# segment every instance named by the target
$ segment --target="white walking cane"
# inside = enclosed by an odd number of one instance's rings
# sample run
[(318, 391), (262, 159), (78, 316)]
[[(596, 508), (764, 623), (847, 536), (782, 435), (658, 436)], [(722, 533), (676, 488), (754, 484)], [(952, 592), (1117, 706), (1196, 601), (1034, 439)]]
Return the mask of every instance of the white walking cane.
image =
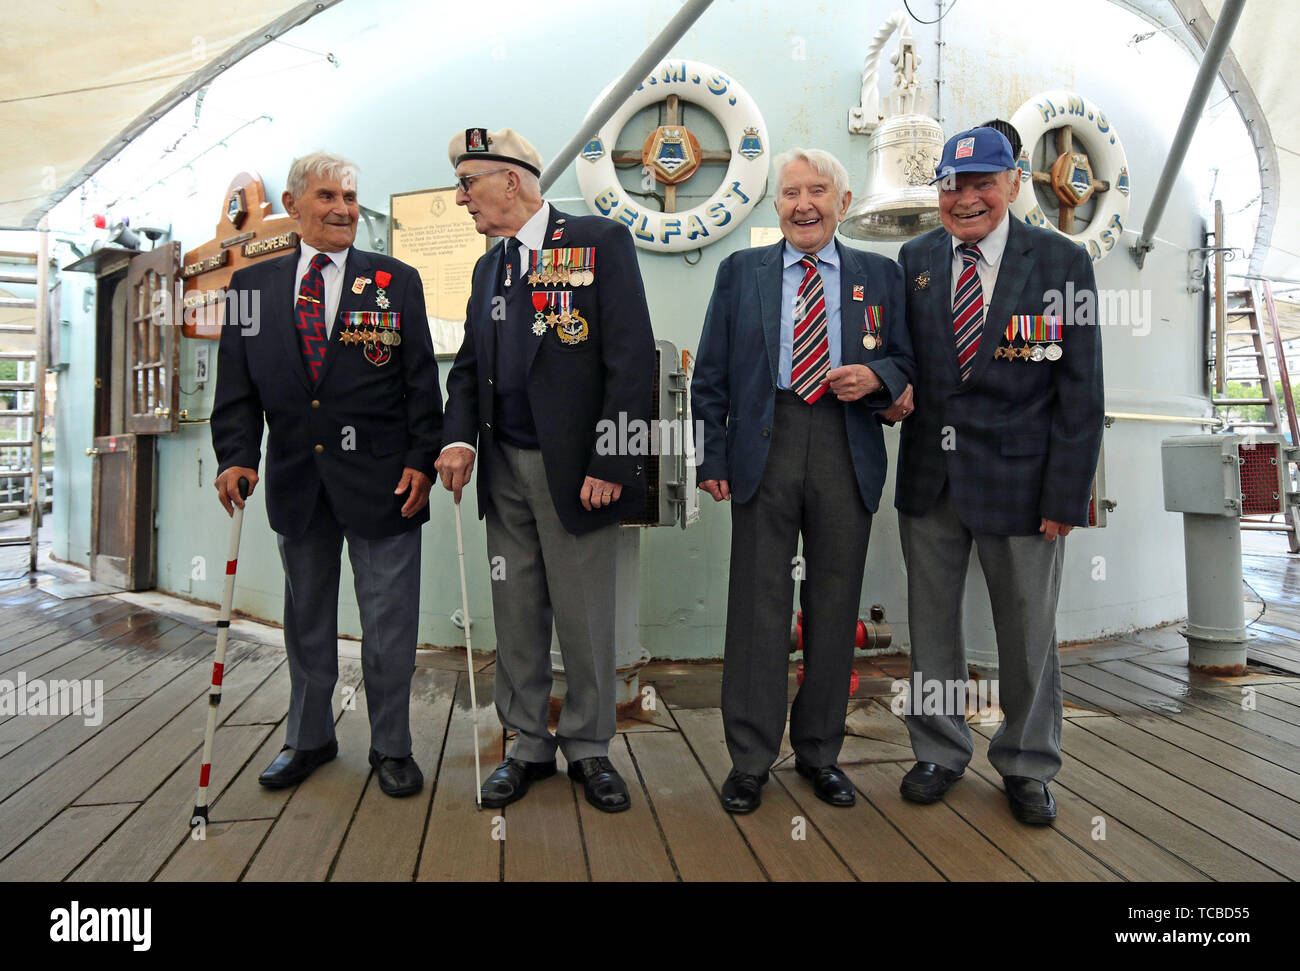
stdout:
[(478, 723), (475, 681), (472, 657), (470, 613), (468, 603), (460, 503), (458, 499), (454, 501), (460, 580), (462, 595), (464, 630), (466, 638), (467, 658), (471, 706), (473, 712), (474, 732), (475, 790), (476, 802), (481, 809), (481, 776), (478, 733)]
[[(244, 509), (234, 504), (221, 608), (217, 625), (216, 644), (197, 800), (190, 823), (192, 829), (207, 825), (209, 818), (207, 792), (210, 776), (212, 752), (217, 721), (217, 713), (221, 698), (225, 656), (232, 609), (234, 586)], [(249, 492), (249, 481), (241, 476), (237, 484), (240, 498), (246, 500)]]

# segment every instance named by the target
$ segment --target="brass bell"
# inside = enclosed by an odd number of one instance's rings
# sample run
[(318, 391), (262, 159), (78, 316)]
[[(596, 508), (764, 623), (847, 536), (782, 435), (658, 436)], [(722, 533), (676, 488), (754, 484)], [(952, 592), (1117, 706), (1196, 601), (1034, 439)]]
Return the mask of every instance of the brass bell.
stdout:
[[(838, 230), (850, 238), (880, 241), (902, 241), (939, 226), (938, 188), (930, 184), (942, 154), (944, 139), (942, 127), (924, 112), (916, 71), (919, 63), (907, 18), (900, 11), (887, 20), (877, 32), (868, 51), (863, 77), (861, 107), (849, 110), (849, 131), (872, 134), (867, 154), (867, 175), (861, 199), (851, 208)], [(888, 99), (889, 115), (878, 112), (877, 74), (881, 52), (887, 40), (896, 30), (901, 35), (898, 50), (890, 59), (895, 69), (894, 85)]]

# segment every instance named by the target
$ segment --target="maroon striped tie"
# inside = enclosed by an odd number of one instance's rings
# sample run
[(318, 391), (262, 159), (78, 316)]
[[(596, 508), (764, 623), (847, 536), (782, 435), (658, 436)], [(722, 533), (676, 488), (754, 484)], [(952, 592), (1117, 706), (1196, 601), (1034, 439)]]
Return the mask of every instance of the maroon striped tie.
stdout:
[(326, 253), (317, 253), (313, 258), (307, 271), (302, 278), (296, 304), (296, 326), (299, 333), (301, 352), (312, 384), (318, 381), (324, 360), (328, 339), (325, 317), (325, 295), (322, 271), (324, 266), (332, 261)]
[(797, 292), (794, 313), (791, 388), (809, 404), (815, 403), (825, 392), (828, 386), (825, 381), (829, 368), (829, 347), (823, 286), (815, 257), (805, 255), (800, 262), (806, 269)]
[(961, 381), (966, 381), (970, 377), (974, 358), (978, 349), (984, 314), (981, 283), (977, 271), (977, 262), (981, 254), (977, 246), (973, 244), (959, 246), (958, 251), (964, 262), (958, 279), (953, 301), (954, 329)]

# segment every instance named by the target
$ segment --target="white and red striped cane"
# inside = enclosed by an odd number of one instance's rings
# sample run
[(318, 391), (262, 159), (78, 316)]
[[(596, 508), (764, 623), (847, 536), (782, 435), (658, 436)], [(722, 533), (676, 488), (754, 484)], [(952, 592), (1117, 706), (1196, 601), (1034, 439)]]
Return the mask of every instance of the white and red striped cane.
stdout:
[(481, 771), (479, 750), (478, 715), (475, 686), (475, 673), (473, 669), (470, 614), (468, 603), (462, 528), (459, 499), (454, 504), (460, 579), (462, 594), (464, 629), (466, 637), (467, 658), (471, 708), (473, 713), (474, 734), (475, 790), (476, 803), (481, 809)]
[[(208, 822), (208, 805), (207, 790), (210, 778), (212, 752), (217, 720), (217, 713), (221, 698), (224, 665), (233, 599), (234, 586), (244, 509), (233, 504), (232, 522), (221, 607), (217, 628), (216, 644), (197, 800), (190, 824), (193, 829)], [(248, 479), (240, 477), (237, 485), (241, 499), (247, 499), (249, 488)]]

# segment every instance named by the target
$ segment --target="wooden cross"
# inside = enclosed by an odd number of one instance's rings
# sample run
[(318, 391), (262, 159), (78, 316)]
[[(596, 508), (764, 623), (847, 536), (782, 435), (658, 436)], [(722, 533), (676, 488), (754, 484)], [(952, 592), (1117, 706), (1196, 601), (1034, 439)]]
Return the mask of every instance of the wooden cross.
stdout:
[[(1108, 182), (1094, 177), (1086, 155), (1074, 152), (1072, 129), (1068, 125), (1055, 129), (1057, 157), (1049, 172), (1032, 171), (1031, 175), (1033, 184), (1048, 185), (1059, 202), (1058, 228), (1065, 233), (1074, 233), (1074, 210), (1088, 201), (1095, 192), (1103, 192), (1112, 188)], [(1080, 166), (1080, 160), (1088, 175), (1089, 183), (1087, 190), (1078, 194), (1071, 184), (1070, 174)]]
[[(667, 126), (676, 126), (685, 127), (681, 119), (683, 113), (678, 95), (673, 94), (668, 96), (661, 111), (660, 128)], [(612, 159), (615, 164), (646, 164), (648, 152), (658, 128), (647, 139), (641, 151), (617, 151), (612, 153)], [(675, 182), (668, 182), (652, 167), (657, 180), (664, 184), (664, 212), (671, 213), (676, 212), (677, 183), (687, 181), (689, 175)], [(714, 163), (729, 163), (732, 153), (728, 150), (700, 150), (699, 155), (699, 164)], [(688, 131), (687, 133), (694, 144), (699, 145)]]

